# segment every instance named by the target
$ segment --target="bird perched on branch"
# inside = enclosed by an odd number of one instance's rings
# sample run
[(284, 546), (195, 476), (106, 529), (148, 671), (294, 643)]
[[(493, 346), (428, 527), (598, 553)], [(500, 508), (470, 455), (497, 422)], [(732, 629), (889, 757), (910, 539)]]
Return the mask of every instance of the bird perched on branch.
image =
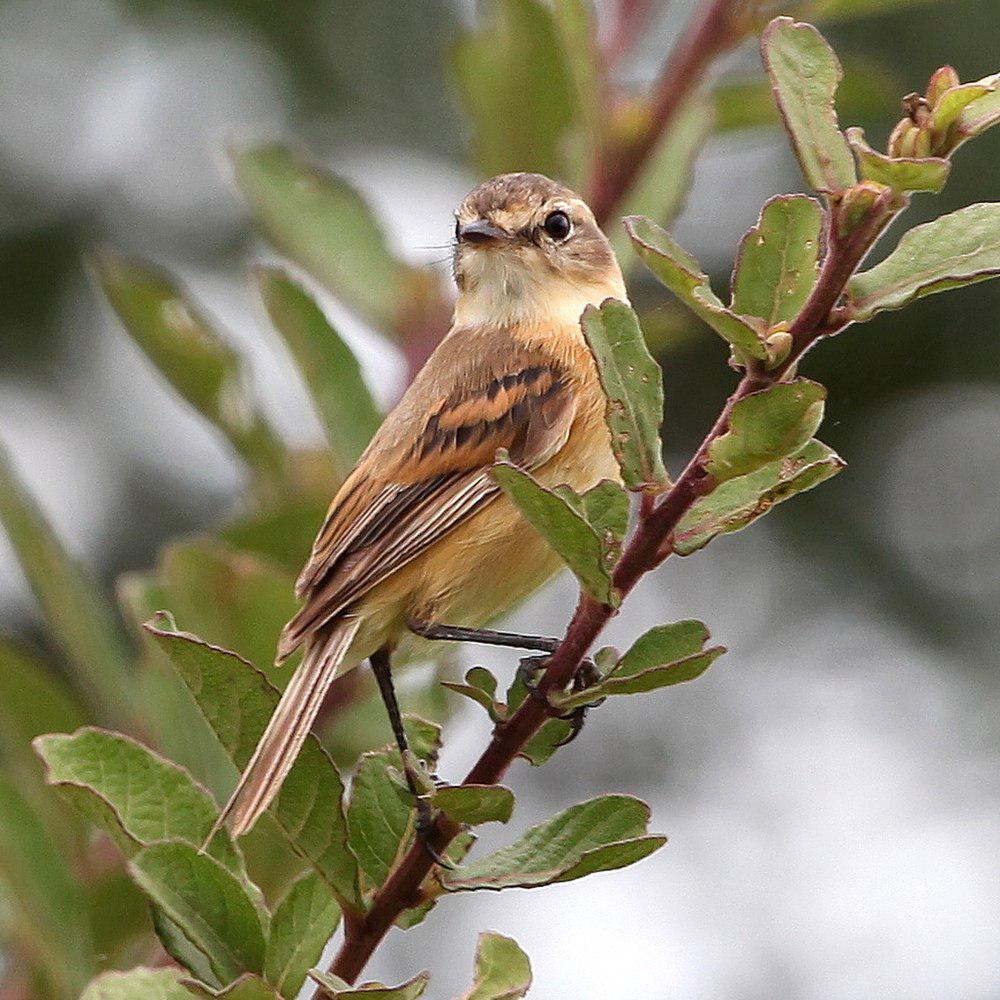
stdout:
[[(237, 836), (249, 830), (277, 793), (299, 751), (333, 679), (370, 658), (405, 763), (409, 754), (390, 675), (390, 655), (408, 631), (432, 639), (469, 639), (550, 651), (552, 641), (499, 633), (479, 628), (524, 598), (560, 568), (559, 559), (498, 488), (489, 471), (500, 448), (547, 487), (564, 483), (581, 492), (605, 478), (620, 479), (604, 417), (605, 401), (579, 322), (585, 307), (611, 297), (627, 301), (622, 275), (613, 251), (586, 204), (571, 190), (539, 174), (519, 173), (497, 176), (473, 190), (456, 211), (453, 273), (459, 291), (451, 329), (381, 427), (335, 497), (296, 586), (304, 605), (282, 631), (278, 662), (302, 646), (304, 655), (221, 817)], [(416, 778), (407, 766), (407, 779), (420, 807)]]

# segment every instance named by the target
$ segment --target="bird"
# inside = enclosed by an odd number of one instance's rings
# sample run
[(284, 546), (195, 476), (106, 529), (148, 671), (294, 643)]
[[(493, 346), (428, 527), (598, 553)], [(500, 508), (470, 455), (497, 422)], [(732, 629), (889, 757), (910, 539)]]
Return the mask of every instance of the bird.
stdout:
[[(415, 634), (427, 640), (466, 639), (551, 651), (553, 641), (484, 629), (561, 569), (560, 559), (497, 486), (490, 472), (499, 451), (547, 487), (563, 484), (581, 492), (606, 479), (621, 482), (605, 418), (606, 404), (595, 363), (579, 324), (585, 308), (611, 298), (629, 302), (614, 250), (583, 199), (566, 186), (534, 172), (495, 176), (472, 190), (456, 210), (452, 268), (457, 294), (451, 328), (389, 414), (335, 495), (295, 588), (302, 605), (281, 633), (275, 662), (281, 663), (301, 647), (303, 656), (218, 821), (237, 837), (247, 832), (273, 800), (299, 752), (333, 680), (369, 659), (405, 763), (409, 752), (391, 677), (392, 656), (402, 640)], [(407, 767), (409, 790), (421, 801), (415, 778)]]

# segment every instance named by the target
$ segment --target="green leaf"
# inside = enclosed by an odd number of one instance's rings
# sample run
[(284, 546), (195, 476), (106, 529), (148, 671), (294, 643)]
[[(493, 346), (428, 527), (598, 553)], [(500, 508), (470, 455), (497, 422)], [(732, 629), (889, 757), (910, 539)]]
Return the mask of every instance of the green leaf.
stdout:
[(190, 980), (182, 980), (188, 996), (192, 995), (207, 1000), (279, 1000), (279, 995), (259, 977), (251, 974), (244, 974), (234, 982), (218, 990), (208, 988), (202, 983)]
[(381, 983), (368, 983), (353, 987), (338, 977), (315, 969), (309, 973), (313, 980), (323, 988), (325, 995), (334, 1000), (406, 1000), (416, 1000), (423, 995), (429, 982), (429, 973), (423, 972), (396, 987), (388, 987)]
[[(844, 60), (845, 77), (838, 90), (837, 101), (842, 117), (857, 120), (876, 120), (884, 116), (886, 108), (896, 102), (901, 86), (894, 74), (890, 73), (879, 62), (855, 56), (846, 56)], [(737, 76), (725, 78), (715, 85), (712, 94), (715, 108), (716, 132), (745, 128), (780, 125), (782, 117), (775, 106), (769, 79)]]
[(74, 676), (87, 696), (93, 713), (100, 718), (128, 719), (131, 715), (129, 693), (131, 676), (127, 666), (129, 657), (114, 610), (96, 585), (68, 554), (39, 507), (20, 481), (4, 449), (0, 446), (0, 517), (30, 586), (40, 606), (50, 633), (73, 667)]
[(992, 93), (995, 87), (983, 83), (973, 82), (949, 88), (938, 98), (932, 110), (929, 126), (934, 132), (943, 133), (953, 125), (967, 106), (979, 99)]
[[(110, 836), (126, 857), (132, 857), (144, 847), (156, 841), (178, 839), (200, 849), (219, 812), (207, 791), (196, 783), (186, 771), (158, 755), (130, 737), (86, 726), (72, 735), (52, 734), (35, 739), (35, 750), (46, 765), (46, 782), (60, 790), (85, 816)], [(207, 852), (238, 877), (246, 879), (242, 858), (225, 831), (219, 831), (208, 846)]]
[(595, 360), (606, 399), (606, 420), (611, 433), (612, 445), (626, 484), (630, 490), (657, 490), (669, 482), (662, 461), (659, 429), (662, 421), (663, 405), (662, 375), (659, 367), (649, 353), (635, 314), (625, 303), (607, 298), (599, 309), (588, 305), (581, 319), (582, 330)]
[(564, 485), (556, 486), (553, 491), (565, 499), (591, 526), (599, 535), (608, 539), (608, 546), (613, 547), (620, 544), (627, 532), (630, 503), (628, 495), (619, 484), (610, 480), (602, 480), (581, 495)]
[(340, 919), (340, 909), (327, 886), (315, 872), (307, 872), (295, 881), (274, 911), (269, 938), (267, 942), (264, 967), (266, 979), (288, 1000), (294, 1000), (302, 986), (309, 970), (319, 961), (324, 947), (336, 929)]
[(463, 32), (452, 51), (452, 68), (459, 96), (471, 125), (473, 157), (483, 177), (515, 171), (535, 171), (552, 176), (572, 176), (573, 172), (564, 150), (574, 128), (583, 127), (576, 99), (576, 81), (566, 59), (582, 56), (564, 53), (551, 9), (539, 0), (499, 0), (490, 6), (485, 23), (475, 31)]
[(263, 415), (249, 388), (249, 380), (242, 361), (217, 331), (213, 323), (169, 275), (147, 263), (129, 261), (108, 251), (92, 257), (92, 266), (103, 291), (128, 333), (179, 395), (221, 431), (246, 463), (270, 480), (280, 477), (284, 460), (284, 446)]
[(74, 729), (82, 725), (85, 717), (60, 678), (25, 650), (8, 641), (0, 639), (0, 751), (8, 767), (13, 766), (23, 775), (37, 775), (37, 762), (31, 750), (31, 741), (37, 736), (47, 732)]
[(767, 351), (763, 340), (765, 328), (759, 320), (739, 316), (724, 306), (712, 290), (708, 278), (701, 269), (697, 260), (680, 247), (667, 232), (648, 219), (640, 217), (629, 217), (624, 220), (625, 227), (636, 251), (656, 277), (693, 312), (745, 357), (767, 360)]
[(916, 158), (890, 157), (871, 148), (866, 142), (863, 129), (857, 127), (847, 128), (846, 136), (855, 156), (861, 178), (888, 186), (897, 192), (922, 191), (937, 193), (944, 187), (951, 169), (950, 161), (937, 157)]
[(673, 551), (683, 556), (697, 551), (718, 535), (740, 530), (768, 512), (773, 506), (800, 492), (810, 489), (839, 472), (844, 466), (842, 459), (826, 446), (814, 440), (792, 456), (769, 463), (752, 473), (729, 480), (716, 487), (711, 493), (697, 500), (675, 529)]
[[(194, 632), (209, 642), (232, 650), (255, 664), (272, 664), (281, 629), (299, 607), (294, 597), (294, 576), (269, 560), (236, 550), (213, 539), (195, 539), (170, 544), (159, 554), (158, 577), (162, 587), (163, 607), (167, 607)], [(292, 667), (269, 668), (268, 676), (277, 686), (282, 687)]]
[(602, 97), (603, 71), (596, 12), (589, 0), (553, 0), (551, 7), (553, 22), (560, 44), (560, 57), (568, 72), (572, 85), (574, 113), (574, 128), (564, 145), (579, 154), (573, 161), (573, 172), (565, 174), (572, 186), (584, 181), (584, 169), (591, 159), (603, 134), (604, 103)]
[(435, 809), (439, 809), (458, 823), (476, 825), (488, 822), (507, 823), (512, 816), (515, 800), (513, 793), (508, 788), (498, 785), (455, 785), (438, 788), (431, 797), (431, 804)]
[(139, 967), (126, 972), (114, 971), (105, 972), (90, 982), (78, 1000), (189, 1000), (190, 994), (178, 983), (178, 970), (168, 969), (152, 969)]
[(500, 461), (493, 466), (491, 471), (496, 481), (532, 527), (543, 537), (577, 577), (581, 585), (598, 600), (606, 604), (617, 605), (618, 596), (612, 584), (610, 572), (613, 561), (601, 537), (567, 499), (564, 494), (544, 487), (528, 473), (507, 461)]
[(732, 309), (735, 313), (759, 317), (769, 327), (795, 319), (808, 297), (817, 279), (819, 246), (822, 224), (822, 212), (816, 200), (800, 195), (774, 197), (764, 205), (757, 224), (748, 231), (741, 242), (732, 279)]
[(78, 995), (94, 971), (92, 937), (84, 901), (80, 888), (55, 844), (17, 787), (5, 777), (0, 776), (0, 894), (13, 909), (10, 917), (12, 937), (33, 956), (50, 980), (55, 992), (54, 1000), (70, 1000)]
[(630, 675), (613, 675), (588, 688), (559, 697), (555, 704), (567, 711), (593, 703), (609, 696), (645, 693), (692, 680), (702, 675), (725, 650), (723, 647), (714, 647), (703, 652), (672, 662), (665, 662)]
[(290, 573), (297, 574), (309, 555), (318, 527), (322, 524), (328, 505), (328, 497), (321, 501), (307, 500), (292, 500), (275, 508), (253, 513), (223, 528), (218, 537), (223, 542), (238, 551), (253, 553), (280, 566)]
[(453, 871), (441, 873), (443, 887), (450, 892), (519, 887), (526, 888), (573, 880), (598, 871), (613, 870), (637, 862), (663, 845), (666, 837), (646, 835), (650, 809), (640, 800), (628, 796), (608, 795), (575, 805), (532, 828), (513, 844)]
[[(170, 659), (193, 696), (202, 713), (238, 769), (246, 765), (277, 704), (279, 695), (263, 674), (246, 661), (232, 653), (207, 644), (188, 633), (178, 631), (167, 615), (146, 624), (146, 628)], [(309, 734), (270, 811), (294, 850), (315, 868), (331, 888), (343, 907), (360, 909), (357, 862), (348, 846), (347, 825), (343, 805), (343, 783), (337, 769), (316, 738)]]
[(825, 20), (840, 20), (877, 15), (884, 15), (890, 12), (916, 6), (924, 6), (935, 2), (935, 0), (811, 0), (807, 7), (809, 16)]
[(505, 717), (506, 705), (496, 699), (497, 679), (485, 668), (476, 666), (466, 672), (465, 683), (442, 681), (442, 686), (472, 700), (483, 707), (493, 722), (499, 722)]
[[(352, 782), (347, 814), (349, 841), (362, 873), (365, 888), (376, 888), (382, 885), (397, 858), (407, 849), (412, 839), (416, 815), (412, 796), (402, 778), (402, 761), (398, 750), (389, 748), (363, 754), (357, 764)], [(419, 718), (405, 717), (408, 740), (414, 756), (434, 766), (440, 745), (440, 728)]]
[(789, 382), (783, 382), (749, 395), (737, 402), (730, 417), (728, 430), (709, 447), (706, 471), (719, 482), (749, 473), (774, 460), (790, 455), (803, 447), (822, 421), (826, 390), (817, 383), (802, 378)]
[(961, 137), (967, 139), (978, 135), (1000, 122), (1000, 72), (977, 82), (993, 88), (990, 92), (966, 105), (958, 116), (958, 132)]
[(479, 936), (475, 960), (474, 981), (469, 990), (462, 996), (461, 1000), (517, 1000), (526, 994), (532, 983), (532, 974), (529, 959), (513, 939), (493, 932), (487, 932)]
[(694, 679), (702, 674), (725, 650), (721, 647), (702, 650), (708, 638), (708, 631), (702, 622), (694, 621), (683, 621), (675, 624), (657, 626), (643, 634), (600, 682), (583, 690), (560, 696), (556, 704), (567, 711), (599, 700), (608, 696), (642, 693)]
[(921, 297), (963, 285), (971, 284), (1000, 274), (1000, 203), (987, 203), (970, 206), (913, 228), (904, 234), (895, 250), (884, 260), (872, 268), (856, 275), (848, 282), (845, 307), (851, 320), (865, 321), (879, 311), (898, 309)]
[(310, 391), (313, 401), (326, 429), (326, 436), (335, 455), (337, 467), (343, 476), (350, 471), (381, 423), (381, 414), (372, 399), (355, 356), (339, 336), (308, 292), (280, 267), (258, 268), (255, 273), (259, 291), (270, 318), (283, 337)]
[[(715, 117), (713, 105), (703, 93), (695, 93), (680, 108), (663, 132), (637, 179), (631, 186), (620, 208), (616, 209), (616, 217), (649, 216), (662, 226), (669, 225), (680, 211), (691, 185), (694, 163), (712, 131)], [(610, 235), (619, 261), (627, 261), (628, 235), (619, 225), (615, 225)]]
[(310, 163), (296, 153), (280, 144), (273, 143), (232, 149), (230, 153), (237, 183), (269, 240), (349, 306), (383, 330), (396, 331), (412, 294), (424, 281), (414, 270), (398, 260), (389, 249), (383, 230), (363, 198), (344, 180)]
[(219, 985), (230, 982), (243, 972), (260, 972), (263, 966), (266, 928), (262, 926), (260, 912), (243, 883), (217, 861), (191, 845), (177, 841), (154, 843), (139, 851), (128, 864), (134, 880), (166, 916), (204, 956)]
[[(560, 747), (571, 732), (571, 726), (569, 721), (557, 718), (551, 718), (544, 723), (536, 733), (519, 752), (518, 756), (526, 760), (533, 766), (540, 766), (549, 760)], [(509, 718), (520, 706), (529, 695), (522, 671), (517, 671), (506, 693), (506, 706), (505, 717)], [(535, 669), (534, 674), (539, 674), (541, 670)], [(531, 680), (537, 680), (537, 676)]]
[(793, 22), (792, 18), (780, 17), (771, 21), (762, 33), (761, 46), (765, 66), (770, 78), (774, 96), (807, 182), (817, 191), (836, 196), (856, 182), (855, 163), (845, 137), (838, 128), (835, 101), (836, 90), (843, 74), (837, 57), (825, 39), (811, 24)]
[[(443, 894), (443, 890), (431, 884), (425, 884), (421, 891), (425, 897), (423, 902), (404, 911), (395, 921), (395, 925), (405, 930), (419, 925), (426, 917), (436, 904), (439, 897)], [(478, 838), (470, 831), (463, 831), (451, 841), (444, 853), (444, 858), (454, 865), (460, 864), (466, 857)]]
[(701, 621), (686, 620), (677, 623), (655, 626), (638, 638), (612, 669), (611, 674), (618, 677), (626, 677), (636, 675), (656, 666), (673, 663), (692, 656), (700, 652), (709, 638), (708, 629)]

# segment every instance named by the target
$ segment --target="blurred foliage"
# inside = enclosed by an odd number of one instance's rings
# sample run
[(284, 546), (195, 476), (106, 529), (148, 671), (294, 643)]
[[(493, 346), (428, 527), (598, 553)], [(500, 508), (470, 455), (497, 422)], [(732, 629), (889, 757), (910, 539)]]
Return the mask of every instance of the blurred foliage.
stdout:
[[(253, 275), (268, 314), (298, 366), (327, 436), (325, 450), (291, 450), (265, 416), (230, 337), (171, 275), (141, 260), (104, 251), (90, 259), (94, 274), (134, 342), (173, 390), (210, 423), (247, 467), (247, 490), (238, 510), (204, 536), (169, 541), (157, 524), (143, 523), (101, 570), (110, 576), (127, 564), (156, 566), (120, 580), (121, 610), (69, 555), (5, 457), (0, 464), (0, 513), (47, 624), (45, 651), (0, 643), (0, 934), (23, 998), (106, 1000), (222, 995), (255, 1000), (296, 996), (343, 912), (356, 920), (414, 835), (414, 817), (377, 696), (365, 678), (337, 685), (321, 738), (310, 737), (270, 815), (238, 847), (221, 831), (200, 851), (236, 767), (244, 766), (293, 666), (269, 668), (279, 629), (294, 609), (292, 583), (332, 494), (380, 419), (353, 357), (305, 283), (276, 267)], [(426, 152), (462, 156), (456, 108), (464, 114), (469, 161), (479, 173), (538, 168), (585, 186), (596, 148), (629, 141), (649, 123), (642, 97), (622, 88), (606, 106), (614, 74), (596, 40), (590, 5), (572, 0), (492, 0), (473, 25), (455, 25), (451, 8), (434, 2), (416, 14), (384, 1), (369, 5), (303, 0), (287, 7), (217, 0), (214, 14), (257, 32), (294, 82), (296, 125), (316, 133), (315, 119), (370, 120), (353, 141), (390, 138)], [(788, 195), (769, 202), (739, 255), (729, 306), (716, 295), (697, 261), (662, 229), (679, 212), (697, 155), (713, 134), (777, 125), (773, 85), (808, 181), (830, 199), (862, 177), (902, 192), (929, 186), (926, 164), (901, 163), (900, 148), (874, 153), (861, 132), (842, 137), (832, 107), (838, 69), (821, 37), (798, 28), (769, 53), (773, 76), (725, 77), (690, 95), (621, 204), (621, 213), (641, 214), (628, 233), (653, 272), (698, 318), (664, 310), (651, 282), (637, 276), (635, 301), (649, 340), (659, 325), (674, 369), (687, 373), (666, 395), (672, 448), (700, 438), (729, 386), (701, 319), (728, 341), (736, 361), (779, 362), (783, 332), (814, 285), (818, 244), (818, 202)], [(262, 234), (328, 293), (405, 350), (412, 368), (442, 331), (448, 303), (435, 272), (401, 261), (375, 214), (352, 185), (285, 145), (246, 143), (231, 148), (233, 176)], [(745, 401), (709, 457), (718, 488), (698, 501), (679, 527), (673, 551), (687, 555), (835, 474), (844, 464), (832, 449), (813, 439), (826, 394), (800, 379)], [(990, 33), (978, 30), (988, 0), (909, 11), (905, 0), (826, 0), (780, 8), (831, 19), (831, 38), (850, 54), (838, 109), (876, 135), (892, 125), (892, 99), (960, 51), (963, 79), (989, 74)], [(831, 391), (832, 441), (842, 449), (880, 403), (902, 389), (948, 378), (996, 381), (1000, 338), (965, 339), (961, 353), (943, 349), (964, 313), (932, 306), (917, 321), (882, 317), (871, 336), (849, 337), (809, 362)], [(626, 796), (605, 796), (559, 813), (501, 849), (446, 873), (400, 921), (411, 927), (445, 893), (549, 884), (636, 862), (663, 843), (647, 831), (648, 809)], [(63, 380), (57, 299), (81, 268), (80, 247), (94, 242), (96, 202), (81, 195), (29, 231), (0, 231), (0, 267), (9, 279), (0, 308), (0, 354), (6, 369)], [(995, 206), (978, 206), (913, 231), (886, 260), (855, 278), (847, 305), (858, 319), (999, 270)], [(631, 312), (592, 316), (589, 335), (615, 415), (623, 470), (632, 489), (658, 489), (666, 482), (656, 437), (664, 398)], [(625, 494), (546, 491), (511, 467), (500, 483), (596, 595), (614, 600), (609, 570), (624, 535)], [(609, 656), (590, 686), (562, 695), (564, 709), (695, 678), (720, 654), (699, 622), (652, 629), (622, 657)], [(983, 91), (907, 139), (906, 160), (940, 159), (996, 119), (995, 91)], [(523, 996), (532, 979), (527, 959), (509, 938), (483, 935), (468, 1000)], [(403, 694), (412, 733), (432, 767), (447, 706), (438, 680), (451, 674), (442, 660)], [(438, 806), (470, 823), (507, 819), (513, 803), (501, 789), (442, 792)], [(499, 722), (528, 695), (521, 679), (498, 701), (496, 679), (482, 670), (448, 686), (480, 703)], [(939, 204), (943, 213), (968, 200), (996, 151), (972, 144)], [(356, 989), (327, 978), (329, 996), (417, 997), (427, 985), (423, 974), (398, 987)], [(811, 532), (820, 555), (864, 550), (863, 527), (847, 519), (836, 540)], [(567, 734), (569, 723), (553, 719), (524, 751), (535, 764), (549, 758)], [(142, 24), (174, 11), (169, 0), (136, 0), (123, 6)], [(187, 969), (94, 974), (109, 967), (162, 960), (161, 947)], [(820, 499), (798, 521), (803, 534), (829, 511)], [(32, 200), (0, 167), (0, 190)], [(142, 740), (87, 727), (83, 722), (113, 725)], [(473, 844), (471, 836), (452, 845), (456, 864)], [(26, 746), (37, 736), (45, 773)], [(354, 767), (347, 800), (341, 771)], [(886, 581), (898, 571), (884, 552)], [(995, 287), (976, 302), (999, 303)]]

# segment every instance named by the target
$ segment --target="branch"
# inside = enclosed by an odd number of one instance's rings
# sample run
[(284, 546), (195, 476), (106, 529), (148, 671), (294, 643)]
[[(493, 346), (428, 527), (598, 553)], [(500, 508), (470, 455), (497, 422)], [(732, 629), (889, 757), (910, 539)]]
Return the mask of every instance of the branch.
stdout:
[[(819, 340), (848, 326), (848, 321), (837, 318), (836, 305), (848, 280), (887, 225), (906, 206), (887, 189), (876, 199), (859, 223), (849, 233), (841, 230), (839, 202), (832, 205), (828, 213), (825, 258), (812, 293), (789, 328), (793, 343), (788, 357), (769, 371), (758, 362), (749, 366), (712, 427), (676, 482), (654, 506), (647, 501), (641, 503), (637, 528), (617, 564), (612, 579), (624, 598), (643, 575), (656, 568), (672, 552), (671, 536), (682, 517), (699, 497), (711, 491), (715, 484), (704, 468), (710, 446), (725, 432), (735, 403), (752, 393), (771, 386), (792, 373), (801, 357)], [(329, 971), (353, 983), (380, 942), (402, 912), (421, 901), (421, 886), (433, 868), (429, 855), (419, 843), (414, 843), (376, 894), (369, 912), (346, 925), (344, 942)], [(580, 600), (562, 641), (549, 660), (537, 685), (542, 693), (564, 689), (616, 610), (581, 592)], [(550, 716), (542, 699), (526, 698), (509, 720), (497, 726), (489, 744), (464, 780), (464, 784), (494, 784), (500, 781), (520, 751)], [(442, 815), (437, 818), (430, 837), (431, 845), (441, 854), (463, 827)]]
[(611, 219), (618, 204), (629, 190), (663, 134), (684, 102), (700, 83), (712, 61), (733, 46), (743, 37), (750, 24), (748, 0), (710, 0), (701, 4), (679, 39), (654, 86), (649, 102), (649, 115), (643, 131), (622, 148), (597, 152), (590, 180), (587, 200), (599, 224), (603, 226)]

